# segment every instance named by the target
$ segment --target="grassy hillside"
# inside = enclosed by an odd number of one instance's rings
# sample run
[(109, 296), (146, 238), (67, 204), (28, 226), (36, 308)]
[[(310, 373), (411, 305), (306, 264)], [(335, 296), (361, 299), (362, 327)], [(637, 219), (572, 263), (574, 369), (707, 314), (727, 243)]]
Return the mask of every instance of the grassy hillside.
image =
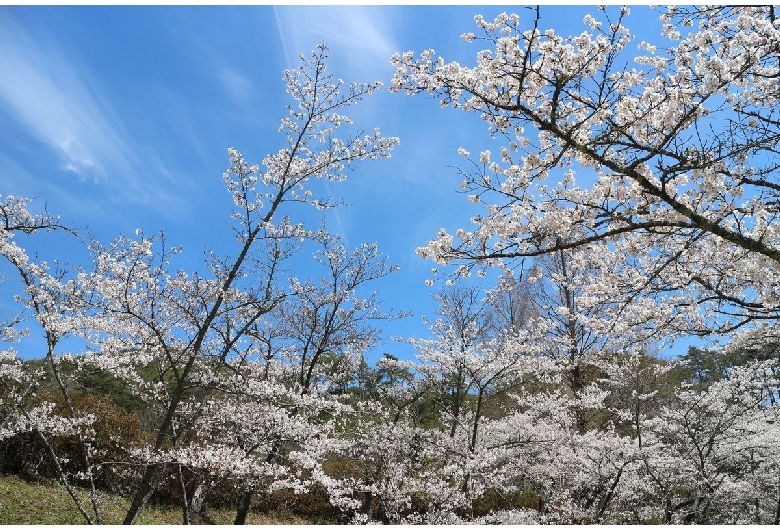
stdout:
[[(36, 483), (27, 482), (17, 477), (8, 475), (0, 475), (0, 525), (45, 524), (85, 524), (85, 521), (64, 488), (46, 479)], [(182, 520), (181, 511), (177, 508), (157, 506), (149, 506), (141, 515), (138, 522), (142, 524), (181, 524)], [(120, 524), (130, 504), (129, 499), (111, 495), (106, 495), (103, 505), (103, 514), (105, 524)], [(292, 515), (279, 514), (272, 515), (249, 513), (247, 524), (307, 524), (311, 522)], [(232, 524), (235, 510), (223, 508), (214, 509), (205, 505), (202, 523), (215, 524)], [(87, 502), (86, 493), (83, 499)]]

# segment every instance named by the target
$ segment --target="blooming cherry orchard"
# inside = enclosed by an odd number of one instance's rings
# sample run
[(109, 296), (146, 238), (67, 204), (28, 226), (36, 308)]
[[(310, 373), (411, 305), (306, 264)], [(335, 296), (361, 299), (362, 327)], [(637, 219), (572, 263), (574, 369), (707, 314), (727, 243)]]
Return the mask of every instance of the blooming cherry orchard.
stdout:
[[(185, 525), (207, 521), (213, 508), (226, 508), (236, 524), (250, 523), (256, 510), (298, 510), (319, 521), (361, 523), (780, 524), (780, 357), (780, 278), (780, 187), (777, 149), (780, 142), (780, 22), (773, 7), (664, 8), (658, 10), (657, 42), (636, 42), (630, 9), (607, 6), (584, 18), (582, 32), (568, 37), (544, 28), (544, 6), (488, 21), (478, 14), (475, 32), (462, 35), (467, 43), (482, 45), (472, 67), (438, 58), (433, 50), (394, 54), (391, 91), (435, 97), (443, 105), (479, 115), (487, 126), (488, 146), (473, 154), (460, 147), (462, 190), (474, 213), (467, 228), (443, 229), (417, 254), (453, 271), (439, 292), (426, 335), (383, 342), (388, 323), (410, 313), (385, 308), (377, 288), (399, 269), (373, 243), (350, 244), (313, 218), (343, 203), (330, 189), (360, 162), (388, 158), (399, 139), (354, 128), (349, 112), (382, 84), (346, 84), (329, 74), (324, 44), (283, 76), (291, 101), (278, 129), (280, 144), (255, 165), (232, 147), (223, 180), (229, 196), (232, 252), (206, 252), (202, 268), (184, 270), (185, 248), (172, 245), (166, 232), (123, 234), (108, 242), (80, 235), (26, 199), (9, 196), (0, 199), (0, 281), (10, 296), (0, 320), (0, 473), (51, 478), (63, 487), (86, 524), (114, 522), (106, 500), (126, 495), (122, 521), (133, 525), (149, 503), (172, 506)], [(86, 257), (79, 263), (46, 260), (25, 250), (24, 242), (60, 236)], [(657, 347), (691, 335), (728, 343), (712, 350), (694, 348), (677, 360), (655, 354)], [(16, 353), (32, 341), (38, 360)], [(371, 366), (371, 357), (381, 345), (384, 358)]]

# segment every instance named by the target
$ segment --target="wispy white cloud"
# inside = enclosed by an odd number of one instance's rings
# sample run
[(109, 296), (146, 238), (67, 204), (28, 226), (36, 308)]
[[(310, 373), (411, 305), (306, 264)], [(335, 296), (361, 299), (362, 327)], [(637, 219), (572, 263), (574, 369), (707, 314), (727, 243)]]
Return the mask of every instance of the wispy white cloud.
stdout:
[[(288, 64), (291, 68), (298, 65), (297, 57), (301, 53), (306, 54), (318, 44), (324, 42), (334, 51), (333, 56), (341, 66), (348, 70), (346, 74), (364, 77), (368, 74), (378, 79), (387, 75), (390, 56), (396, 49), (389, 14), (389, 6), (277, 6), (275, 10), (278, 29)], [(373, 79), (354, 79), (368, 82)]]
[[(147, 158), (126, 133), (121, 121), (93, 72), (72, 55), (67, 55), (51, 40), (44, 35), (32, 35), (22, 27), (6, 12), (0, 19), (0, 85), (0, 108), (31, 136), (57, 154), (61, 170), (72, 173), (81, 181), (91, 181), (112, 201), (146, 204), (166, 195), (162, 189), (146, 179), (144, 174), (153, 168), (144, 167)], [(168, 195), (165, 208), (170, 209), (177, 201)]]
[(134, 156), (131, 148), (117, 133), (116, 129), (107, 117), (109, 111), (91, 91), (87, 69), (79, 68), (59, 52), (38, 39), (33, 40), (6, 15), (0, 25), (0, 71), (11, 74), (0, 76), (0, 97), (11, 114), (42, 142), (57, 150), (61, 154), (63, 168), (84, 177), (97, 178), (106, 174), (109, 166), (130, 165)]
[(252, 82), (248, 79), (246, 75), (235, 69), (223, 66), (217, 70), (217, 78), (223, 88), (236, 104), (246, 104), (252, 98), (256, 91), (256, 89)]

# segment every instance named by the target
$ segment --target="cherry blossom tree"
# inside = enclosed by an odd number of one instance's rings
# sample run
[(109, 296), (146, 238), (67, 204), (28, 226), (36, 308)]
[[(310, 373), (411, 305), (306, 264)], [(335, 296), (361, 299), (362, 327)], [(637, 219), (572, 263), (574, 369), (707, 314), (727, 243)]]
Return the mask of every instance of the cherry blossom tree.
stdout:
[(675, 400), (660, 410), (658, 415), (646, 420), (645, 466), (643, 475), (651, 486), (652, 503), (641, 502), (638, 509), (645, 517), (669, 523), (679, 522), (732, 524), (769, 523), (776, 520), (777, 506), (777, 457), (773, 441), (777, 435), (777, 407), (769, 406), (768, 392), (775, 392), (777, 383), (772, 370), (777, 360), (755, 362), (731, 368), (729, 377), (702, 389), (683, 387), (676, 392)]
[(469, 376), (466, 355), (488, 340), (493, 327), (487, 307), (486, 297), (478, 285), (470, 286), (456, 284), (446, 287), (432, 296), (439, 305), (435, 320), (429, 324), (434, 338), (430, 340), (413, 340), (414, 344), (422, 356), (421, 363), (427, 367), (423, 370), (429, 377), (429, 383), (440, 388), (441, 398), (444, 402), (440, 406), (443, 413), (449, 416), (450, 435), (454, 436), (463, 419), (462, 415), (467, 413), (465, 404), (469, 393), (473, 388), (474, 381)]
[(378, 363), (376, 368), (369, 371), (373, 378), (357, 407), (358, 411), (352, 442), (344, 453), (345, 457), (356, 464), (360, 472), (354, 487), (363, 497), (362, 506), (352, 516), (353, 521), (363, 523), (379, 520), (386, 523), (397, 524), (406, 521), (409, 515), (415, 512), (415, 500), (425, 488), (421, 487), (420, 476), (425, 467), (425, 448), (437, 434), (423, 426), (427, 419), (417, 406), (427, 398), (428, 389), (423, 378), (413, 370), (414, 362), (401, 360), (387, 354)]
[[(381, 331), (377, 326), (379, 322), (406, 316), (400, 313), (382, 311), (377, 290), (365, 292), (372, 284), (397, 271), (398, 267), (387, 263), (385, 258), (379, 254), (377, 245), (364, 244), (351, 251), (341, 244), (340, 238), (327, 233), (323, 227), (313, 237), (320, 247), (313, 257), (322, 272), (321, 278), (302, 281), (291, 277), (289, 291), (291, 295), (282, 302), (265, 327), (253, 330), (249, 334), (257, 343), (266, 345), (265, 363), (277, 363), (277, 382), (286, 384), (289, 392), (297, 395), (296, 400), (317, 398), (325, 400), (320, 407), (320, 413), (325, 410), (326, 397), (353, 376), (352, 367), (362, 360), (365, 352), (376, 345), (381, 337)], [(284, 448), (292, 443), (304, 447), (311, 445), (295, 437), (278, 433), (266, 455), (266, 463), (275, 464), (285, 452)], [(241, 525), (245, 521), (255, 490), (246, 487), (240, 493), (236, 523)], [(287, 414), (299, 421), (305, 421), (305, 415), (298, 418), (304, 409), (296, 405), (287, 407)], [(341, 487), (330, 481), (325, 481), (325, 486)], [(327, 360), (336, 364), (326, 370)], [(319, 439), (327, 439), (327, 435), (320, 433)]]
[[(428, 484), (427, 491), (436, 493), (439, 504), (430, 504), (427, 517), (445, 517), (437, 521), (476, 520), (470, 505), (490, 490), (508, 496), (530, 488), (539, 500), (535, 513), (519, 510), (492, 514), (499, 520), (594, 523), (634, 521), (629, 499), (642, 487), (644, 421), (658, 414), (668, 366), (642, 354), (648, 334), (614, 322), (615, 311), (621, 309), (608, 298), (596, 301), (588, 290), (596, 257), (582, 249), (569, 249), (538, 259), (530, 277), (522, 279), (532, 308), (526, 323), (507, 323), (512, 333), (478, 333), (480, 323), (494, 320), (479, 314), (494, 305), (454, 303), (451, 296), (443, 297), (450, 319), (470, 308), (467, 324), (457, 327), (442, 317), (433, 324), (441, 340), (415, 341), (420, 349), (418, 372), (434, 380), (442, 374), (463, 372), (465, 380), (459, 419), (449, 438), (442, 438), (433, 453), (439, 455), (438, 484)], [(496, 389), (514, 399), (502, 398), (503, 412), (496, 415), (485, 414), (483, 404), (497, 397)], [(503, 280), (518, 292), (518, 279)], [(504, 360), (507, 370), (492, 371)], [(453, 408), (443, 402), (440, 410), (447, 413)], [(465, 335), (467, 348), (456, 350)], [(448, 483), (459, 485), (461, 489), (444, 486)], [(471, 291), (462, 287), (454, 293)]]
[(390, 90), (411, 94), (428, 93), (446, 106), (481, 115), (491, 136), (504, 142), (493, 152), (486, 150), (472, 160), (465, 148), (460, 152), (470, 160), (470, 169), (462, 169), (464, 190), (471, 201), (484, 206), (484, 214), (472, 218), (473, 229), (461, 229), (454, 235), (444, 230), (418, 253), (439, 263), (460, 262), (462, 275), (478, 264), (511, 266), (512, 260), (580, 247), (593, 247), (603, 256), (602, 285), (619, 285), (622, 299), (636, 301), (650, 295), (661, 308), (654, 313), (668, 329), (685, 333), (724, 332), (777, 318), (778, 198), (776, 147), (780, 134), (777, 120), (779, 24), (774, 7), (671, 8), (660, 11), (659, 42), (635, 44), (628, 7), (585, 16), (583, 32), (568, 37), (543, 27), (543, 7), (519, 16), (502, 14), (492, 22), (476, 16), (477, 32), (463, 34), (464, 41), (490, 45), (477, 53), (475, 67), (437, 58), (434, 51), (397, 53), (392, 59), (397, 70)]
[[(377, 344), (381, 334), (375, 323), (403, 317), (407, 314), (392, 312), (382, 312), (377, 290), (366, 293), (362, 292), (369, 285), (397, 271), (398, 266), (388, 264), (385, 258), (380, 255), (376, 244), (364, 244), (350, 251), (340, 243), (340, 238), (327, 234), (322, 229), (318, 235), (321, 247), (313, 257), (325, 272), (320, 279), (310, 279), (303, 282), (293, 279), (290, 290), (294, 295), (281, 305), (278, 323), (280, 329), (277, 350), (288, 349), (294, 359), (290, 359), (294, 373), (295, 381), (303, 394), (312, 391), (323, 374), (318, 372), (323, 368), (324, 356), (333, 355), (339, 358), (362, 357), (363, 353)], [(346, 364), (356, 364), (356, 359)], [(324, 385), (333, 384), (324, 380)]]
[(157, 460), (176, 468), (181, 485), (185, 524), (197, 524), (205, 498), (215, 488), (234, 489), (237, 500), (237, 522), (243, 523), (248, 513), (252, 496), (287, 488), (304, 491), (323, 477), (322, 465), (327, 454), (340, 448), (340, 442), (334, 432), (338, 417), (352, 409), (327, 394), (301, 394), (296, 387), (285, 384), (281, 369), (269, 378), (269, 367), (256, 361), (243, 364), (231, 363), (233, 374), (205, 401), (187, 403), (187, 407), (198, 407), (188, 415), (198, 417), (186, 439), (178, 446), (157, 454)]
[[(161, 394), (161, 414), (151, 452), (158, 453), (171, 438), (175, 446), (192, 420), (178, 416), (194, 387), (206, 392), (218, 386), (222, 366), (235, 357), (246, 359), (253, 349), (245, 343), (253, 326), (291, 293), (281, 286), (281, 264), (295, 249), (296, 241), (309, 236), (310, 232), (290, 218), (296, 204), (306, 203), (322, 209), (336, 205), (324, 197), (317, 197), (309, 186), (312, 180), (342, 181), (345, 167), (359, 160), (386, 158), (398, 139), (382, 136), (377, 129), (371, 134), (339, 138), (338, 131), (352, 121), (342, 110), (358, 103), (380, 87), (379, 83), (345, 85), (326, 72), (327, 49), (320, 45), (307, 60), (302, 56), (302, 67), (283, 73), (293, 102), (279, 129), (287, 145), (263, 159), (263, 170), (257, 165), (249, 165), (238, 151), (230, 149), (231, 167), (224, 177), (228, 191), (233, 197), (237, 254), (232, 257), (211, 256), (209, 266), (210, 280), (180, 272), (169, 274), (164, 267), (167, 262), (164, 250), (156, 267), (141, 255), (150, 252), (150, 239), (121, 245), (136, 254), (131, 259), (117, 260), (109, 253), (99, 255), (109, 269), (119, 265), (119, 274), (109, 274), (111, 284), (102, 289), (106, 314), (114, 321), (126, 319), (135, 333), (113, 336), (124, 342), (119, 348), (103, 348), (116, 356), (132, 350), (149, 356), (161, 367), (159, 380), (153, 388)], [(124, 523), (133, 523), (151, 494), (164, 466), (152, 461), (147, 465)], [(137, 278), (139, 272), (149, 273), (145, 278)]]
[[(88, 524), (103, 523), (95, 481), (95, 473), (100, 464), (94, 462), (90, 446), (91, 434), (90, 426), (96, 418), (78, 410), (71, 399), (69, 377), (60, 369), (61, 353), (58, 348), (62, 340), (77, 333), (82, 324), (80, 306), (74, 302), (75, 281), (66, 279), (70, 270), (56, 263), (53, 268), (46, 262), (33, 259), (14, 241), (15, 235), (49, 231), (63, 231), (72, 235), (75, 231), (63, 225), (45, 209), (42, 214), (32, 214), (28, 208), (29, 200), (8, 195), (0, 206), (0, 254), (10, 267), (24, 293), (16, 296), (23, 309), (4, 323), (0, 336), (5, 341), (15, 342), (30, 331), (17, 327), (24, 324), (27, 316), (33, 317), (45, 337), (44, 365), (38, 368), (22, 365), (12, 350), (3, 352), (0, 376), (5, 392), (3, 398), (3, 437), (29, 432), (34, 434), (46, 453), (46, 457), (56, 472), (58, 478)], [(54, 440), (59, 437), (72, 437), (76, 439), (80, 470), (74, 475), (66, 467), (67, 459), (55, 451)], [(53, 380), (56, 390), (66, 409), (65, 416), (55, 412), (55, 403), (34, 399), (41, 381), (47, 377), (47, 371)], [(75, 479), (87, 480), (90, 490), (91, 513), (86, 507), (73, 488)]]
[(428, 461), (437, 463), (420, 484), (428, 498), (427, 511), (419, 516), (429, 523), (442, 523), (473, 519), (473, 503), (491, 487), (505, 490), (507, 486), (496, 477), (504, 476), (499, 469), (507, 456), (503, 448), (507, 434), (496, 427), (496, 418), (504, 414), (507, 394), (522, 382), (525, 376), (536, 371), (539, 363), (539, 329), (530, 317), (532, 311), (518, 299), (523, 291), (518, 286), (502, 285), (494, 291), (486, 292), (477, 285), (467, 285), (456, 282), (433, 295), (439, 303), (437, 318), (430, 323), (432, 338), (409, 340), (418, 350), (413, 368), (423, 380), (431, 399), (437, 404), (441, 418), (438, 432), (429, 433)]

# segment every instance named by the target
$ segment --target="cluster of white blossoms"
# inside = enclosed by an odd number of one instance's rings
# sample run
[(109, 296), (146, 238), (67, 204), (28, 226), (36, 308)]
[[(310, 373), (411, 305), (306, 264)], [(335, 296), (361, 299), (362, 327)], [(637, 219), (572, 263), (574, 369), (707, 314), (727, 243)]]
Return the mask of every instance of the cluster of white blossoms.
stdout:
[[(430, 94), (444, 105), (480, 114), (492, 133), (507, 141), (500, 160), (492, 160), (489, 150), (482, 151), (461, 185), (469, 201), (484, 205), (485, 214), (472, 218), (465, 240), (442, 230), (417, 254), (443, 265), (455, 261), (477, 267), (567, 248), (596, 246), (605, 259), (597, 284), (618, 285), (628, 293), (660, 293), (657, 302), (664, 308), (646, 316), (667, 319), (666, 309), (685, 312), (688, 320), (724, 330), (777, 314), (775, 270), (780, 258), (777, 212), (778, 188), (774, 150), (779, 133), (776, 120), (779, 26), (767, 8), (672, 9), (662, 14), (663, 35), (668, 45), (642, 43), (632, 52), (628, 9), (613, 20), (607, 15), (585, 17), (586, 32), (567, 38), (551, 30), (524, 30), (515, 17), (503, 14), (490, 23), (478, 16), (475, 21), (483, 36), (466, 40), (491, 44), (495, 49), (478, 51), (474, 67), (436, 57), (433, 52), (395, 54), (392, 91)], [(679, 288), (689, 291), (689, 302), (680, 300)], [(636, 268), (645, 272), (628, 278)], [(458, 154), (469, 157), (466, 147)]]

